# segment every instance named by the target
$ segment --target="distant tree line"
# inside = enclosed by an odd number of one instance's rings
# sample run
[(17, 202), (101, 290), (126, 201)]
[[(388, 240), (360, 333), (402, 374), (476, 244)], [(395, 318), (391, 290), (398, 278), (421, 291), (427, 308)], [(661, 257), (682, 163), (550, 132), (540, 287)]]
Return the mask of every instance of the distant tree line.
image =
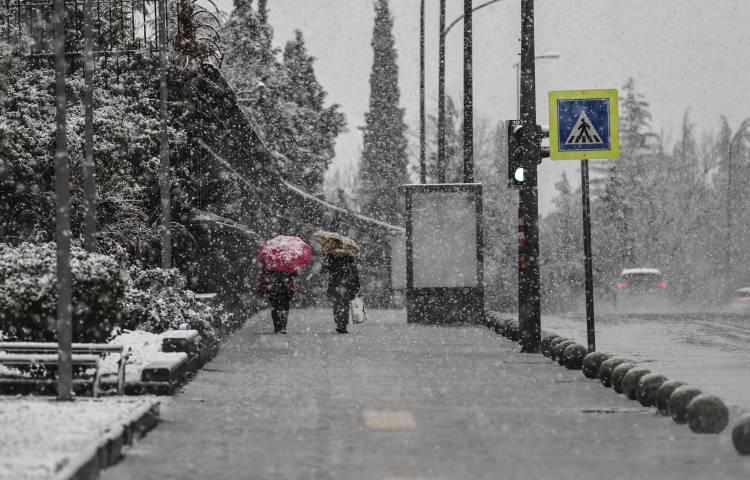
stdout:
[[(697, 134), (687, 111), (683, 116), (681, 133), (670, 152), (665, 137), (653, 131), (648, 101), (638, 92), (632, 79), (622, 87), (620, 101), (621, 154), (618, 161), (592, 161), (592, 230), (596, 284), (598, 293), (607, 294), (622, 268), (639, 267), (659, 268), (668, 277), (671, 291), (679, 299), (692, 302), (722, 302), (734, 288), (750, 285), (750, 193), (746, 187), (750, 174), (750, 119), (745, 120), (733, 130), (725, 117), (720, 117), (718, 133)], [(563, 177), (557, 184), (553, 212), (544, 218), (542, 226), (542, 258), (543, 286), (548, 307), (571, 307), (579, 301), (583, 283), (582, 232), (580, 190), (573, 190), (567, 178)]]

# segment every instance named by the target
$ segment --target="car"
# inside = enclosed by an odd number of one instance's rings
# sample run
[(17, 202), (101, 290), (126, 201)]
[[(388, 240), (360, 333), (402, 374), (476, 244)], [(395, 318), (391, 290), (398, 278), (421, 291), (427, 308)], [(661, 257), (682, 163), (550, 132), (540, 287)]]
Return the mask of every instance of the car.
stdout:
[(628, 268), (623, 270), (614, 285), (614, 304), (617, 309), (644, 311), (662, 310), (670, 306), (670, 299), (669, 284), (661, 271), (655, 268)]
[(750, 287), (743, 287), (745, 288), (740, 288), (735, 291), (730, 298), (729, 303), (729, 310), (736, 312), (750, 312)]

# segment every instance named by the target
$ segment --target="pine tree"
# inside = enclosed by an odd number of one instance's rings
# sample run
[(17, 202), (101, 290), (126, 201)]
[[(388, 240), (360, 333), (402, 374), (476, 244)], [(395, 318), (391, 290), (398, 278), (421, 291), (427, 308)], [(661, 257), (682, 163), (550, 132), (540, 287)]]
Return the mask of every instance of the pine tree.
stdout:
[(369, 111), (365, 114), (364, 139), (363, 153), (360, 168), (360, 182), (358, 194), (358, 200), (364, 213), (379, 219), (393, 223), (400, 223), (402, 218), (402, 209), (397, 187), (407, 181), (406, 126), (404, 122), (404, 110), (398, 106), (400, 97), (398, 78), (397, 55), (392, 31), (393, 23), (387, 0), (377, 0), (375, 4), (375, 19), (372, 43), (374, 59), (370, 80), (370, 100)]
[(271, 72), (274, 52), (271, 45), (272, 39), (272, 30), (261, 21), (259, 16), (252, 7), (252, 0), (234, 0), (234, 9), (222, 30), (223, 54), (222, 70), (232, 86), (241, 96), (245, 94), (257, 97), (259, 81), (268, 86), (267, 78)]
[(750, 195), (743, 179), (750, 177), (750, 119), (745, 119), (733, 133), (726, 118), (722, 116), (719, 137), (716, 143), (715, 151), (718, 157), (718, 168), (713, 180), (713, 187), (717, 204), (716, 209), (720, 214), (722, 223), (717, 230), (722, 232), (723, 250), (716, 262), (722, 266), (722, 275), (725, 280), (725, 290), (731, 290), (742, 283), (750, 280), (741, 265), (750, 260), (750, 249), (745, 247), (750, 236), (750, 213)]
[(259, 0), (258, 9), (259, 18), (261, 22), (261, 23), (266, 24), (268, 20), (267, 0)]
[(624, 94), (621, 98), (620, 137), (621, 152), (619, 160), (601, 164), (593, 163), (592, 169), (599, 180), (592, 182), (596, 200), (594, 210), (600, 230), (595, 235), (603, 240), (597, 243), (603, 261), (595, 265), (606, 279), (624, 267), (654, 265), (652, 244), (659, 234), (658, 204), (655, 197), (661, 193), (656, 184), (663, 174), (659, 171), (665, 164), (660, 137), (651, 131), (649, 105), (641, 94), (636, 91), (633, 79), (629, 79), (623, 89)]
[(283, 97), (287, 104), (289, 118), (292, 122), (294, 147), (287, 150), (291, 161), (288, 170), (284, 173), (288, 180), (310, 192), (319, 192), (322, 187), (324, 175), (335, 154), (335, 140), (338, 134), (344, 130), (345, 118), (336, 104), (329, 107), (323, 106), (327, 94), (316, 78), (313, 66), (315, 58), (308, 54), (301, 31), (296, 30), (295, 39), (288, 42), (284, 51), (283, 64), (286, 71), (286, 83)]
[(583, 239), (580, 195), (580, 191), (574, 192), (566, 174), (563, 172), (562, 178), (555, 184), (556, 194), (553, 200), (555, 210), (543, 219), (541, 233), (542, 254), (541, 269), (543, 277), (542, 286), (545, 291), (543, 297), (545, 309), (553, 307), (567, 309), (571, 308), (583, 287)]

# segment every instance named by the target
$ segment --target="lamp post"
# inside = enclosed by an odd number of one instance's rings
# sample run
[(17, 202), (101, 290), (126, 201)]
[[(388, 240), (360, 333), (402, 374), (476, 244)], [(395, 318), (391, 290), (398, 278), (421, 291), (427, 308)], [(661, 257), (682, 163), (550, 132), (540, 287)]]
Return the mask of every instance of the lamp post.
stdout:
[(172, 264), (171, 259), (171, 232), (170, 203), (171, 194), (169, 172), (170, 166), (167, 122), (168, 122), (167, 57), (167, 33), (168, 23), (166, 13), (166, 0), (158, 0), (158, 36), (159, 46), (160, 96), (160, 160), (159, 173), (161, 220), (161, 266), (165, 269), (170, 269)]
[(464, 0), (464, 83), (463, 88), (464, 92), (463, 153), (463, 183), (473, 183), (473, 78), (472, 59), (473, 55), (472, 36), (472, 0)]
[(54, 40), (56, 115), (55, 187), (56, 213), (57, 268), (56, 273), (57, 306), (58, 364), (58, 376), (57, 399), (68, 401), (73, 400), (72, 379), (72, 279), (70, 253), (71, 249), (69, 156), (66, 130), (67, 120), (66, 104), (67, 100), (66, 87), (66, 75), (67, 63), (65, 55), (65, 0), (54, 0)]
[(420, 5), (420, 183), (426, 184), (426, 140), (425, 117), (425, 0), (421, 0)]
[[(472, 6), (472, 0), (464, 0), (464, 14), (454, 19), (449, 26), (445, 28), (445, 0), (441, 0), (440, 5), (439, 80), (438, 149), (438, 181), (444, 184), (446, 167), (445, 148), (445, 38), (453, 26), (463, 19), (464, 23), (464, 116), (463, 129), (464, 173), (463, 177), (464, 183), (473, 182), (473, 77), (472, 64), (473, 48), (472, 13), (502, 0), (489, 0), (475, 7)], [(421, 79), (424, 74), (424, 51), (422, 47)], [(424, 23), (424, 1), (422, 1), (422, 26)], [(423, 82), (420, 100), (424, 101)], [(420, 147), (424, 147), (423, 140)], [(422, 35), (422, 46), (424, 40)]]
[(440, 11), (439, 15), (440, 19), (439, 52), (439, 63), (438, 106), (439, 110), (438, 115), (438, 150), (437, 169), (438, 183), (445, 183), (446, 166), (445, 151), (445, 36), (443, 32), (445, 31), (445, 14), (446, 0), (440, 0)]

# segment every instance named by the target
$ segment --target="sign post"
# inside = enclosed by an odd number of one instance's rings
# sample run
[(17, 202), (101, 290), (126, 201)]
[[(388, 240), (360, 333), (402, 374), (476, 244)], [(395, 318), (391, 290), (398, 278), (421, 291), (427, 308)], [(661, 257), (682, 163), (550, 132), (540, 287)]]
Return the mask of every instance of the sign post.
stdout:
[(581, 176), (585, 269), (586, 310), (588, 351), (595, 351), (595, 324), (593, 286), (593, 266), (591, 242), (589, 180), (588, 159), (617, 159), (619, 155), (619, 138), (618, 93), (616, 89), (603, 90), (555, 91), (549, 93), (550, 123), (550, 158), (554, 160), (581, 159)]

